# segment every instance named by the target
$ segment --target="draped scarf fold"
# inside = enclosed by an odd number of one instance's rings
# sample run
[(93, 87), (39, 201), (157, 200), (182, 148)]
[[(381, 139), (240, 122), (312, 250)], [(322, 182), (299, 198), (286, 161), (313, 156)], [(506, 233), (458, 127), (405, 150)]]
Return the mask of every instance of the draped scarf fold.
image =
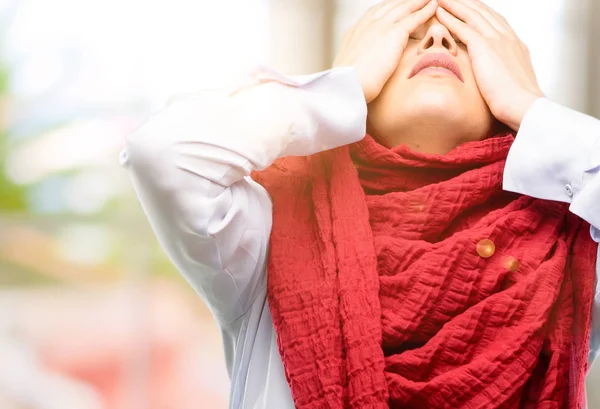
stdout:
[(502, 190), (503, 169), (514, 135), (502, 134), (482, 141), (465, 143), (446, 155), (418, 154), (405, 147), (385, 148), (368, 135), (360, 142), (307, 157), (286, 157), (253, 176), (270, 194), (273, 204), (273, 224), (270, 242), (267, 292), (280, 352), (297, 409), (343, 408), (463, 409), (554, 408), (581, 409), (585, 403), (584, 392), (593, 293), (596, 246), (589, 236), (589, 225), (569, 212), (568, 205), (514, 194)]

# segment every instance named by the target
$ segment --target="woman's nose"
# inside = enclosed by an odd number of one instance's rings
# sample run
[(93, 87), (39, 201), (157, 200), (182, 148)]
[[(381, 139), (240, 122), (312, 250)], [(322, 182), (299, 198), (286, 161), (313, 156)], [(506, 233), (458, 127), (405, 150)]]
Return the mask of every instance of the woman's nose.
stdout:
[(436, 23), (431, 24), (424, 37), (419, 44), (418, 53), (423, 53), (427, 51), (430, 51), (435, 48), (442, 48), (446, 50), (452, 55), (456, 56), (458, 52), (458, 46), (448, 30), (444, 25), (436, 22)]

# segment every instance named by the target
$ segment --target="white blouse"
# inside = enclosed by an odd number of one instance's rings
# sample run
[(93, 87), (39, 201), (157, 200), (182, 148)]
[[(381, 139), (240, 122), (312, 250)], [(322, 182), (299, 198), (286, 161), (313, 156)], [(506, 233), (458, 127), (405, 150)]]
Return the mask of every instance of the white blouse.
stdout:
[[(131, 135), (121, 157), (122, 164), (129, 169), (140, 202), (164, 250), (211, 310), (222, 332), (227, 366), (231, 380), (230, 409), (292, 409), (294, 405), (284, 373), (266, 295), (266, 260), (272, 221), (272, 204), (267, 191), (249, 177), (251, 170), (265, 168), (280, 156), (307, 155), (358, 141), (365, 135), (367, 109), (356, 71), (350, 67), (337, 68), (312, 75), (289, 77), (261, 65), (231, 89), (201, 92), (172, 102)], [(504, 189), (540, 198), (569, 202), (571, 211), (600, 229), (600, 121), (542, 98), (537, 100), (526, 115), (508, 156), (504, 176)], [(600, 294), (597, 287), (593, 313), (592, 360), (598, 351), (600, 340)], [(591, 235), (600, 242), (600, 231), (592, 226)], [(597, 262), (597, 284), (600, 270)]]

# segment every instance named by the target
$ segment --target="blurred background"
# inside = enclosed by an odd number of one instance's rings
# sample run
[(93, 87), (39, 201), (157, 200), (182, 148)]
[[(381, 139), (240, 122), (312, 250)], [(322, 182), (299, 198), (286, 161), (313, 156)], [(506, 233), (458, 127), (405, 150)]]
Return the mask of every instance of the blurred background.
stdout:
[[(288, 74), (312, 73), (329, 67), (344, 32), (375, 0), (0, 0), (0, 409), (226, 409), (229, 384), (217, 329), (202, 301), (179, 276), (160, 249), (137, 202), (126, 172), (117, 163), (126, 136), (166, 103), (173, 94), (223, 86), (258, 63), (268, 63)], [(550, 98), (600, 118), (600, 25), (600, 2), (593, 0), (499, 0), (486, 2), (503, 14), (530, 48), (541, 86)], [(598, 375), (589, 376), (590, 409), (600, 408)]]

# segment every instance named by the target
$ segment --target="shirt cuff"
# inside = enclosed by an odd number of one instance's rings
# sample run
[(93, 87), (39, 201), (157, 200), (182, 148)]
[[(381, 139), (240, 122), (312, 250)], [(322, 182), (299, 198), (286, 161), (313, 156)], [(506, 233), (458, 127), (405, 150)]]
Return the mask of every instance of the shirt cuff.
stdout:
[[(600, 200), (600, 121), (592, 117), (570, 109), (544, 98), (538, 98), (525, 116), (514, 143), (509, 152), (504, 172), (503, 186), (505, 190), (543, 199), (571, 203), (571, 211), (590, 223), (596, 228), (600, 228), (600, 212), (597, 206)], [(598, 240), (600, 235), (595, 231), (591, 234)]]

